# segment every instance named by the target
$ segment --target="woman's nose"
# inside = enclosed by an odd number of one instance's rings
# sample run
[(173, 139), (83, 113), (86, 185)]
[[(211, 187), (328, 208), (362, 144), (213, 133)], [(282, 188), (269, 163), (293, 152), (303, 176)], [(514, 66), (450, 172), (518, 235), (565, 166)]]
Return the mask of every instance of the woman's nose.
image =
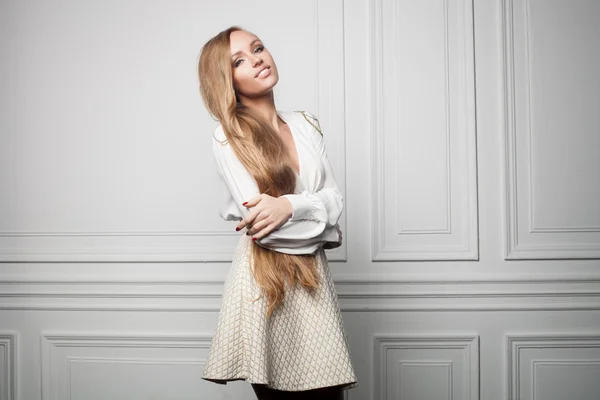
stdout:
[(254, 67), (261, 64), (263, 61), (262, 62), (262, 58), (259, 57), (261, 56), (254, 56), (253, 65)]

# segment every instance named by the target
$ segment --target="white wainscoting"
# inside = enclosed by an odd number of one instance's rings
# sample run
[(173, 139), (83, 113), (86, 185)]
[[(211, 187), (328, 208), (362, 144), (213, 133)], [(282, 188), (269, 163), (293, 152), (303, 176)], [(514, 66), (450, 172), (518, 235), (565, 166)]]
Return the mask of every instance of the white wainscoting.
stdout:
[(90, 333), (84, 334), (72, 332), (55, 333), (43, 332), (41, 337), (42, 343), (42, 391), (50, 400), (75, 399), (123, 399), (162, 398), (193, 399), (200, 393), (207, 398), (217, 398), (222, 395), (223, 388), (231, 396), (243, 396), (249, 393), (246, 386), (228, 386), (222, 388), (200, 379), (211, 341), (210, 337), (179, 336), (145, 333), (139, 336), (101, 333)]
[(511, 400), (515, 399), (525, 400), (546, 399), (550, 400), (571, 399), (591, 400), (600, 394), (600, 335), (567, 334), (555, 335), (507, 335), (508, 359), (508, 392)]
[[(401, 281), (397, 280), (381, 281), (352, 280), (341, 278), (335, 282), (341, 309), (348, 312), (379, 311), (553, 311), (600, 310), (600, 279), (526, 280), (500, 281), (496, 280), (480, 281)], [(0, 280), (0, 291), (1, 295), (0, 310), (14, 311), (117, 311), (152, 312), (219, 312), (224, 281), (121, 281), (105, 282), (83, 281), (62, 281)]]

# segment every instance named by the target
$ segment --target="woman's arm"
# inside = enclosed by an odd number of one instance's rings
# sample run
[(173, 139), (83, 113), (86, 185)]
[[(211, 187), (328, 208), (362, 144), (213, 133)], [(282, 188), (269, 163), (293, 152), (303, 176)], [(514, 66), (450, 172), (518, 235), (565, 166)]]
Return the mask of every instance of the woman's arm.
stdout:
[[(284, 195), (292, 205), (293, 212), (292, 217), (276, 229), (257, 241), (259, 245), (284, 253), (295, 254), (311, 254), (326, 242), (338, 242), (340, 237), (337, 221), (343, 209), (343, 200), (339, 192), (323, 147), (317, 147), (319, 153), (324, 161), (326, 175), (323, 180), (323, 187), (316, 193), (310, 194), (306, 192), (298, 195)], [(248, 218), (251, 213), (249, 209), (241, 204), (260, 195), (256, 182), (236, 156), (230, 144), (224, 142), (224, 135), (221, 127), (218, 127), (213, 142), (213, 150), (217, 164), (219, 173), (229, 191), (242, 218)], [(319, 138), (314, 137), (314, 143), (319, 145)]]

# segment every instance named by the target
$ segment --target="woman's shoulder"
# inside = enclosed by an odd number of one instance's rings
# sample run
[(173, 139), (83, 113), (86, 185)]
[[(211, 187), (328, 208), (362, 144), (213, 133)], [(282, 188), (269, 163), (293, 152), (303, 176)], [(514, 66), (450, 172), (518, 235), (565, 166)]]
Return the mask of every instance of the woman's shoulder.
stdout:
[(292, 112), (289, 112), (298, 123), (303, 124), (312, 130), (313, 129), (322, 134), (322, 132), (318, 118), (311, 112), (303, 110), (296, 110)]

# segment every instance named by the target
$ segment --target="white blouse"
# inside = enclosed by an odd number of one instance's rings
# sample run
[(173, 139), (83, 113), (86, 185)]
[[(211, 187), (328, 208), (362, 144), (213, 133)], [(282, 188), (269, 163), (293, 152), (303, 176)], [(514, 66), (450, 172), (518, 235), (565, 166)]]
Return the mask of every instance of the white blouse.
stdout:
[[(277, 111), (278, 116), (288, 124), (298, 153), (299, 175), (297, 173), (295, 194), (282, 195), (292, 203), (293, 213), (289, 220), (263, 238), (256, 241), (259, 245), (282, 253), (293, 254), (311, 254), (327, 242), (338, 242), (340, 238), (338, 221), (343, 210), (344, 202), (334, 177), (333, 171), (327, 157), (323, 138), (318, 121), (312, 114), (295, 111)], [(236, 156), (231, 146), (227, 141), (221, 124), (214, 131), (213, 144), (213, 152), (217, 163), (219, 175), (222, 179), (223, 206), (218, 210), (222, 219), (239, 221), (249, 214), (250, 210), (241, 204), (260, 194), (257, 183)]]

